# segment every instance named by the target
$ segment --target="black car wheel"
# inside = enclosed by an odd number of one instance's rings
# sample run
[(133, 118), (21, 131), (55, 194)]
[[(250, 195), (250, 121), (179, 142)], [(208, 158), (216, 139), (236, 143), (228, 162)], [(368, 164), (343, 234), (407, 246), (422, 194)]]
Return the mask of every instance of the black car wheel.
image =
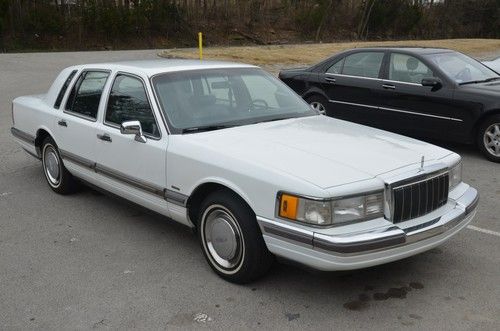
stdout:
[(74, 192), (77, 187), (77, 183), (75, 179), (63, 165), (57, 146), (51, 137), (47, 137), (43, 142), (42, 147), (42, 163), (45, 176), (48, 183), (52, 190), (60, 194), (69, 194)]
[(228, 281), (241, 284), (250, 282), (264, 275), (270, 267), (273, 261), (273, 255), (268, 251), (257, 223), (254, 213), (248, 205), (234, 194), (228, 191), (222, 190), (211, 193), (203, 202), (198, 219), (198, 235), (204, 255), (211, 268), (220, 276)]
[(483, 154), (490, 160), (494, 162), (500, 162), (500, 115), (495, 115), (490, 117), (483, 122), (479, 128), (478, 133), (477, 142), (480, 149)]
[(318, 95), (314, 95), (307, 98), (306, 97), (306, 102), (308, 102), (312, 108), (316, 110), (320, 113), (326, 115), (330, 115), (328, 109), (329, 103), (327, 99), (322, 96)]

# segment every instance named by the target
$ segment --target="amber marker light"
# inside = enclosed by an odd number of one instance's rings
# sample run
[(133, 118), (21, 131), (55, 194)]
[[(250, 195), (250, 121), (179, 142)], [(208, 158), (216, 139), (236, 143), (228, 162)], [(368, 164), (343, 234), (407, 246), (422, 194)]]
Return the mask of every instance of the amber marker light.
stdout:
[(286, 194), (282, 194), (281, 197), (280, 203), (279, 216), (290, 219), (295, 220), (297, 219), (298, 201), (299, 201), (298, 197)]

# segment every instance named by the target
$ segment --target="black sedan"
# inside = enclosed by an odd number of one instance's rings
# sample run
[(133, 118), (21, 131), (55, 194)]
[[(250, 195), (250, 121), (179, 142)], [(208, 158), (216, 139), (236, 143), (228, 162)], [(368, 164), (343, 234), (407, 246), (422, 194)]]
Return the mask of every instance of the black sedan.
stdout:
[(463, 143), (475, 143), (487, 158), (500, 163), (500, 75), (479, 62), (461, 53), (446, 49), (430, 48), (361, 48), (347, 51), (333, 56), (309, 68), (291, 69), (280, 72), (279, 77), (316, 109), (330, 116), (416, 137), (448, 140)]

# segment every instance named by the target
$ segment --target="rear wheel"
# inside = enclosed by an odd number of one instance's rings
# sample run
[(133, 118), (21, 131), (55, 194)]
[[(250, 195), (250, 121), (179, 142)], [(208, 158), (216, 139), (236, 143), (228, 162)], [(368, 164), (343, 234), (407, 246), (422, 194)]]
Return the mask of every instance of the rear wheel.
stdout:
[(273, 261), (273, 256), (267, 249), (253, 212), (247, 204), (234, 194), (228, 191), (221, 190), (212, 193), (203, 201), (198, 220), (198, 235), (205, 258), (213, 270), (220, 276), (228, 281), (241, 284), (247, 283), (264, 275), (269, 269)]
[(45, 176), (48, 183), (52, 190), (60, 194), (69, 194), (75, 191), (77, 184), (75, 178), (67, 171), (62, 162), (57, 146), (51, 137), (47, 137), (43, 142), (42, 147), (42, 163)]
[(500, 115), (495, 115), (488, 118), (483, 122), (479, 128), (477, 140), (478, 146), (481, 151), (485, 157), (494, 162), (500, 162)]
[(322, 96), (318, 95), (314, 95), (307, 98), (306, 97), (306, 102), (308, 102), (312, 108), (316, 110), (320, 113), (326, 115), (330, 115), (328, 111), (328, 100)]

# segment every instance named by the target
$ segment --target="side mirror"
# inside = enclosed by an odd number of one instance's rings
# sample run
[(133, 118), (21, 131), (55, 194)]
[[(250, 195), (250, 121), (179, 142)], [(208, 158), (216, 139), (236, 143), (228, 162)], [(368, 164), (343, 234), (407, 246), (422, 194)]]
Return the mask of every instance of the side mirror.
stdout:
[(127, 121), (122, 123), (120, 129), (120, 133), (126, 135), (131, 134), (135, 135), (135, 140), (139, 142), (144, 143), (147, 141), (143, 134), (141, 124), (139, 121)]
[(435, 88), (439, 88), (442, 86), (442, 82), (439, 78), (433, 77), (428, 77), (430, 78), (426, 78), (422, 79), (421, 84), (423, 86), (431, 87)]

